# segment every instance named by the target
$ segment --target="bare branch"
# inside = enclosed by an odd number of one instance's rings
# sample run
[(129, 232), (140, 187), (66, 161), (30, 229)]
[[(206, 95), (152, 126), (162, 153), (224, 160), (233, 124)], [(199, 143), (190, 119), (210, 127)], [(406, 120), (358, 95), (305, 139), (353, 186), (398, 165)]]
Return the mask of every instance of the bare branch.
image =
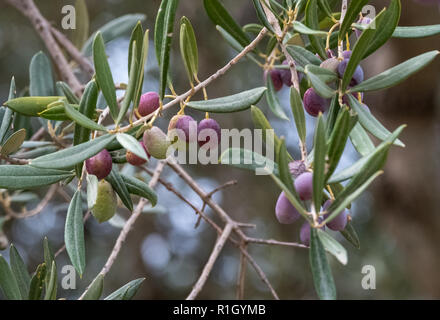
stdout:
[(186, 299), (187, 300), (194, 300), (198, 295), (202, 289), (214, 265), (214, 264), (223, 248), (224, 245), (228, 239), (231, 233), (233, 226), (232, 224), (228, 223), (222, 233), (220, 237), (217, 241), (207, 263), (204, 268), (202, 273), (193, 288), (193, 289)]
[(37, 32), (45, 44), (63, 80), (71, 86), (74, 92), (78, 95), (80, 95), (82, 91), (82, 86), (72, 71), (67, 60), (54, 38), (51, 31), (51, 26), (47, 20), (42, 15), (32, 0), (6, 0), (6, 2), (13, 6), (29, 19)]

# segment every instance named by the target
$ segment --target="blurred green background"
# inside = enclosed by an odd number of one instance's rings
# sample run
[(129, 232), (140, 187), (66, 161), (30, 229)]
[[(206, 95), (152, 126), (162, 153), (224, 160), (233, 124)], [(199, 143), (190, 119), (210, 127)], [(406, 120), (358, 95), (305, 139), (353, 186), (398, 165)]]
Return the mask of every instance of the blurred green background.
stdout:
[[(357, 250), (344, 240), (342, 242), (349, 252), (348, 266), (341, 266), (335, 259), (330, 258), (340, 299), (440, 298), (440, 248), (439, 185), (440, 127), (438, 113), (440, 102), (440, 59), (429, 67), (393, 89), (365, 95), (365, 101), (375, 115), (392, 130), (404, 122), (408, 125), (402, 136), (406, 149), (392, 148), (384, 173), (353, 206), (352, 214), (361, 242), (361, 249)], [(113, 268), (106, 278), (104, 293), (109, 293), (134, 278), (147, 277), (137, 295), (136, 299), (181, 299), (188, 294), (207, 260), (215, 241), (215, 233), (204, 223), (194, 230), (197, 215), (164, 188), (159, 187), (160, 208), (166, 208), (165, 212), (143, 215), (130, 234)], [(248, 231), (251, 236), (298, 242), (300, 222), (290, 226), (278, 225), (274, 213), (275, 202), (280, 191), (270, 178), (228, 167), (214, 166), (186, 166), (194, 178), (208, 191), (232, 179), (238, 180), (238, 184), (213, 196), (235, 220), (257, 224), (257, 229)], [(28, 21), (2, 1), (0, 5), (0, 101), (6, 100), (11, 76), (15, 76), (18, 88), (23, 90), (28, 84), (28, 68), (31, 57), (40, 50), (48, 52)], [(249, 250), (265, 272), (282, 299), (315, 299), (306, 249), (250, 245)], [(42, 260), (42, 237), (47, 235), (56, 250), (62, 245), (66, 205), (59, 199), (39, 215), (25, 220), (7, 223), (4, 234), (18, 247), (31, 271)], [(177, 17), (187, 15), (194, 27), (199, 47), (200, 79), (204, 79), (225, 64), (234, 54), (205, 13), (201, 0), (180, 1)], [(61, 290), (58, 297), (77, 298), (106, 261), (120, 230), (107, 223), (100, 225), (91, 219), (86, 224), (87, 269), (83, 279), (77, 279), (78, 290)], [(363, 63), (367, 78), (420, 53), (439, 48), (440, 36), (411, 40), (393, 39)], [(140, 12), (148, 15), (144, 25), (152, 31), (160, 0), (87, 0), (92, 30), (121, 15)], [(239, 260), (236, 249), (228, 245), (217, 263), (200, 297), (207, 299), (234, 299)], [(262, 85), (262, 71), (248, 60), (239, 63), (207, 89), (210, 97), (225, 95)], [(416, 25), (439, 24), (440, 8), (404, 0), (400, 25)], [(115, 82), (127, 82), (128, 35), (110, 43), (107, 47)], [(223, 0), (225, 5), (241, 25), (257, 21), (251, 1)], [(179, 54), (178, 41), (174, 41), (171, 72), (177, 92), (182, 93), (188, 89), (185, 71)], [(244, 297), (251, 299), (271, 299), (270, 292), (249, 266)], [(297, 155), (295, 132), (292, 122), (275, 120), (263, 100), (260, 104), (279, 134), (286, 136), (290, 151)], [(36, 4), (49, 21), (60, 28), (62, 6), (74, 1), (39, 0)], [(253, 128), (250, 111), (215, 117), (224, 128)], [(361, 285), (363, 265), (375, 265), (378, 281), (375, 290), (363, 290)], [(144, 90), (157, 90), (157, 65), (151, 49)], [(167, 168), (164, 177), (198, 206), (203, 203)], [(284, 108), (288, 111), (288, 90), (284, 88), (280, 95)], [(172, 108), (159, 123), (164, 129), (168, 120), (177, 110)], [(348, 164), (355, 159), (353, 150), (349, 147), (343, 163)], [(59, 271), (68, 261), (64, 252), (58, 259)], [(389, 1), (372, 1), (378, 12)], [(197, 119), (203, 119), (202, 113), (191, 113)], [(313, 119), (308, 119), (309, 129), (313, 124)], [(121, 209), (120, 214), (127, 217), (128, 213)], [(0, 251), (6, 257), (8, 251)], [(38, 190), (43, 195), (47, 190)]]

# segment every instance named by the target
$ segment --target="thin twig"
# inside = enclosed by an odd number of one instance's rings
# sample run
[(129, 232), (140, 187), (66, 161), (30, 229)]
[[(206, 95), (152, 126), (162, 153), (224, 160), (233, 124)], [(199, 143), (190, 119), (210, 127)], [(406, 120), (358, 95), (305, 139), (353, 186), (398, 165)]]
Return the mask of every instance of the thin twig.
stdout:
[[(246, 257), (241, 251), (240, 256), (240, 260), (238, 276), (237, 281), (237, 289), (236, 296), (237, 300), (243, 300), (244, 298), (245, 279), (246, 277)], [(245, 250), (247, 249), (247, 245), (244, 242), (239, 246)]]
[(185, 300), (194, 300), (198, 295), (202, 289), (218, 257), (230, 235), (233, 228), (232, 224), (228, 223), (225, 227), (221, 235), (218, 239), (210, 256), (198, 280), (194, 286), (191, 292)]
[(76, 61), (82, 70), (87, 73), (90, 77), (94, 75), (95, 71), (92, 65), (89, 60), (85, 57), (83, 55), (64, 34), (54, 27), (51, 27), (51, 31), (53, 35), (54, 35), (56, 39), (66, 50), (74, 61)]
[(47, 20), (42, 15), (32, 0), (7, 0), (5, 1), (14, 7), (29, 19), (37, 32), (45, 44), (63, 80), (71, 86), (74, 92), (80, 96), (82, 88), (81, 84), (72, 71), (66, 58), (54, 38), (51, 31), (51, 26)]
[(299, 243), (288, 242), (284, 242), (271, 239), (260, 239), (247, 237), (246, 240), (247, 243), (261, 244), (270, 245), (286, 246), (291, 247), (301, 248), (308, 249), (309, 247)]

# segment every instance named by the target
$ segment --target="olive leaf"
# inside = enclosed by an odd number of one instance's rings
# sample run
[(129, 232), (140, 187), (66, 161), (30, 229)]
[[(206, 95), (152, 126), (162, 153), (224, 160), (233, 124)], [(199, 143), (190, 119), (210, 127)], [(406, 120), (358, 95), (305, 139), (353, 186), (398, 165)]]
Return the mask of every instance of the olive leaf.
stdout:
[(312, 64), (318, 66), (321, 64), (321, 60), (311, 52), (304, 48), (300, 46), (296, 45), (290, 45), (286, 47), (286, 48), (288, 52), (292, 57), (301, 67), (305, 68), (307, 65)]
[(7, 299), (12, 300), (21, 300), (22, 298), (20, 292), (19, 286), (15, 277), (10, 267), (6, 261), (0, 253), (0, 288)]
[(204, 0), (204, 6), (207, 13), (212, 22), (216, 25), (221, 26), (225, 30), (239, 43), (243, 46), (247, 46), (250, 42), (248, 37), (241, 28), (230, 15), (220, 2), (219, 0)]
[(132, 299), (137, 292), (140, 286), (145, 279), (146, 278), (140, 278), (131, 281), (122, 287), (112, 293), (105, 298), (104, 300), (128, 300)]
[[(309, 0), (306, 7), (305, 12), (305, 25), (311, 29), (317, 30), (319, 28), (318, 13), (318, 4), (317, 0)], [(312, 34), (308, 35), (311, 44), (316, 51), (322, 58), (326, 58), (326, 54), (323, 42), (320, 38)]]
[(52, 69), (50, 61), (48, 57), (41, 51), (34, 55), (31, 61), (29, 70), (30, 78), (29, 92), (31, 96), (54, 96), (54, 81), (52, 73)]
[(30, 283), (31, 279), (28, 271), (25, 264), (17, 250), (14, 245), (11, 244), (9, 253), (10, 255), (10, 262), (11, 270), (15, 277), (21, 294), (22, 299), (27, 299), (29, 292)]
[(225, 113), (236, 112), (244, 110), (255, 104), (259, 101), (266, 90), (266, 87), (259, 87), (254, 89), (249, 90), (236, 94), (220, 98), (213, 99), (200, 101), (191, 101), (187, 103), (187, 107), (189, 107), (201, 111), (216, 113)]
[[(10, 108), (6, 108), (3, 117), (1, 121), (0, 130), (0, 144), (2, 143), (5, 137), (5, 136), (9, 129), (11, 125), (13, 116), (13, 110)], [(16, 88), (15, 79), (16, 78), (12, 77), (9, 91), (8, 100), (13, 100), (16, 96)]]
[(269, 74), (266, 80), (266, 85), (268, 89), (267, 92), (266, 97), (269, 107), (274, 114), (274, 115), (283, 120), (285, 120), (289, 121), (289, 119), (285, 113), (282, 106), (281, 106), (273, 83), (272, 78)]
[(2, 165), (0, 168), (0, 188), (4, 188), (10, 190), (23, 189), (27, 189), (50, 185), (70, 177), (73, 175), (72, 172), (52, 169), (46, 169), (38, 168), (27, 165)]
[(69, 104), (74, 104), (78, 105), (80, 102), (80, 101), (76, 95), (74, 93), (68, 84), (62, 81), (58, 81), (56, 84), (57, 92), (60, 93), (64, 94)]
[(154, 190), (149, 187), (149, 185), (140, 180), (127, 175), (121, 174), (120, 175), (121, 177), (126, 186), (127, 189), (129, 193), (139, 196), (146, 199), (150, 201), (151, 205), (154, 207), (157, 203), (157, 196)]
[(347, 253), (346, 249), (337, 241), (326, 232), (321, 230), (317, 229), (317, 232), (318, 236), (326, 251), (333, 255), (341, 264), (346, 265), (348, 260)]
[(149, 159), (145, 151), (145, 150), (139, 142), (139, 141), (134, 138), (133, 136), (123, 133), (117, 133), (116, 137), (118, 141), (124, 148), (141, 158), (148, 161)]
[(239, 168), (253, 171), (260, 170), (272, 169), (275, 175), (279, 174), (278, 168), (278, 164), (273, 160), (266, 157), (257, 153), (247, 149), (237, 148), (229, 148), (223, 152), (220, 157), (220, 163), (233, 166)]
[(102, 274), (98, 274), (98, 276), (94, 279), (90, 285), (84, 293), (82, 297), (82, 300), (99, 300), (102, 294), (104, 282), (104, 275)]
[(438, 25), (416, 26), (403, 27), (405, 26), (396, 27), (394, 31), (392, 36), (396, 38), (421, 38), (428, 37), (440, 34), (440, 24), (436, 24)]
[(110, 110), (110, 113), (113, 119), (116, 120), (118, 116), (118, 105), (116, 97), (116, 92), (113, 78), (107, 58), (104, 41), (101, 32), (98, 32), (94, 38), (93, 47), (93, 59), (96, 71), (96, 80), (101, 90)]
[(306, 140), (306, 125), (304, 109), (300, 94), (296, 89), (292, 87), (290, 91), (290, 102), (291, 108), (299, 138), (302, 143), (305, 144)]
[(196, 39), (195, 35), (194, 30), (188, 18), (182, 17), (180, 21), (180, 48), (181, 54), (188, 76), (190, 82), (193, 83), (194, 79), (194, 76), (197, 76), (198, 70), (198, 51)]
[(81, 49), (87, 40), (89, 35), (89, 16), (87, 6), (85, 0), (75, 0), (76, 22), (76, 29), (73, 30), (72, 43), (79, 49)]
[(93, 130), (102, 131), (106, 132), (107, 130), (105, 127), (97, 123), (81, 113), (71, 106), (65, 102), (64, 101), (64, 106), (66, 114), (70, 119), (78, 124), (83, 127), (87, 129)]
[(109, 175), (105, 178), (111, 185), (113, 189), (118, 195), (122, 202), (126, 207), (128, 210), (133, 211), (133, 203), (130, 194), (126, 185), (120, 173), (119, 172), (117, 164), (113, 164), (112, 169)]
[(139, 21), (144, 22), (147, 16), (143, 14), (128, 14), (112, 20), (106, 24), (100, 27), (97, 32), (93, 33), (91, 37), (87, 40), (82, 49), (82, 53), (87, 56), (92, 55), (93, 42), (97, 33), (100, 32), (105, 44), (127, 33), (134, 28)]
[(310, 234), (310, 245), (309, 256), (311, 268), (315, 289), (320, 299), (325, 300), (332, 300), (336, 299), (336, 289), (331, 271), (331, 269), (327, 259), (324, 247), (318, 235), (317, 229), (311, 227)]
[(347, 9), (345, 17), (339, 31), (339, 40), (343, 39), (350, 28), (352, 23), (355, 21), (362, 9), (369, 1), (370, 0), (358, 0), (354, 1), (350, 1), (350, 2)]
[(12, 99), (4, 103), (4, 105), (16, 112), (27, 116), (38, 117), (41, 112), (45, 111), (48, 106), (53, 103), (59, 101), (63, 101), (64, 97), (60, 96), (54, 96), (38, 97), (23, 97)]
[(170, 0), (168, 1), (162, 1), (156, 18), (154, 40), (157, 60), (160, 67), (159, 92), (160, 98), (163, 99), (164, 97), (168, 78), (168, 74), (170, 54), (171, 42), (173, 33), (174, 21), (176, 11), (178, 3), (178, 0)]
[(74, 195), (70, 203), (67, 213), (65, 225), (64, 240), (65, 240), (66, 250), (72, 263), (72, 264), (80, 276), (84, 273), (85, 265), (85, 255), (84, 232), (83, 217), (82, 206), (81, 191), (77, 190)]
[(322, 114), (320, 113), (318, 117), (317, 124), (315, 129), (314, 142), (314, 151), (313, 174), (313, 203), (317, 212), (321, 206), (322, 198), (323, 191), (325, 183), (325, 170), (326, 160), (327, 146), (326, 141), (325, 126)]

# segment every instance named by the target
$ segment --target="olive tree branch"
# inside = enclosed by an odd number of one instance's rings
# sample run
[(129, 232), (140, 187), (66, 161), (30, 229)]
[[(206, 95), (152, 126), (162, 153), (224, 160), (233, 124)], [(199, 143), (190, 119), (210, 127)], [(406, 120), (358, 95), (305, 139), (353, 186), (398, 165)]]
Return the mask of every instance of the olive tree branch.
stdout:
[(82, 89), (81, 84), (72, 71), (67, 60), (55, 39), (54, 39), (51, 28), (52, 28), (48, 21), (43, 16), (32, 0), (7, 0), (5, 1), (14, 7), (26, 17), (29, 19), (33, 26), (45, 44), (56, 66), (59, 73), (64, 81), (69, 84), (73, 90), (77, 95), (81, 95)]

